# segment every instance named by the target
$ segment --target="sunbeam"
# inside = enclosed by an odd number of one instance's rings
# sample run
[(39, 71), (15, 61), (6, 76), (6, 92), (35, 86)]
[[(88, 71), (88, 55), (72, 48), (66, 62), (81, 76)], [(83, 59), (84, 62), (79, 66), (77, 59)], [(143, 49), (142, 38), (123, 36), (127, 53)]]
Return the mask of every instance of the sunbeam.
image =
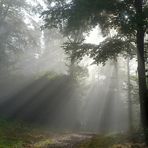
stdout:
[(0, 0), (0, 102), (0, 148), (48, 148), (52, 147), (57, 148), (101, 148), (134, 147), (145, 148), (148, 143), (148, 100), (147, 96), (148, 84), (148, 38), (146, 26), (147, 26), (147, 2), (144, 0), (127, 1), (123, 0), (94, 0), (12, 0)]

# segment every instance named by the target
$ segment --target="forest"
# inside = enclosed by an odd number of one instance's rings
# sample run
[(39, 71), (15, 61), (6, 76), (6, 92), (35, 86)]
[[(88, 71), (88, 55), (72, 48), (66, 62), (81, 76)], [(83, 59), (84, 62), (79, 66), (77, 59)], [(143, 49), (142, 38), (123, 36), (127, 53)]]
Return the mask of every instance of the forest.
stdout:
[(0, 0), (0, 148), (148, 148), (148, 0)]

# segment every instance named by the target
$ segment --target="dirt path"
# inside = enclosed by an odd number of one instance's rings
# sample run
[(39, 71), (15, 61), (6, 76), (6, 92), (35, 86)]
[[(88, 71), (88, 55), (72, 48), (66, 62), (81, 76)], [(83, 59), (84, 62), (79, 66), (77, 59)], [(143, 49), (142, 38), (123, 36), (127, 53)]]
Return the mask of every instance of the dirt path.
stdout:
[(77, 145), (85, 140), (91, 139), (94, 135), (93, 134), (85, 133), (70, 133), (72, 134), (67, 134), (55, 137), (51, 140), (53, 140), (53, 143), (48, 145), (48, 148), (76, 148)]

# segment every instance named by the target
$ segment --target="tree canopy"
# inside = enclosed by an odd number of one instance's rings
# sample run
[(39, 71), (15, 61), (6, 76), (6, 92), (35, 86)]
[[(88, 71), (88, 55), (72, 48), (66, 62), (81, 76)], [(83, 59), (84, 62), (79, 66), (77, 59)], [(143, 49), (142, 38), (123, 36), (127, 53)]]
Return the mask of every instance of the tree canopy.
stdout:
[[(136, 14), (135, 5), (136, 5), (134, 1), (132, 0), (109, 0), (111, 1), (106, 0), (100, 1), (102, 0), (97, 0), (93, 1), (89, 0), (68, 0), (70, 1), (64, 0), (57, 1), (48, 0), (49, 4), (48, 3), (49, 9), (48, 10), (43, 12), (42, 14), (46, 23), (45, 22), (45, 27), (49, 28), (54, 27), (58, 28), (66, 34), (69, 34), (75, 32), (76, 30), (80, 30), (86, 32), (98, 25), (100, 26), (103, 33), (106, 34), (108, 33), (109, 29), (113, 28), (117, 30), (118, 32), (123, 33), (135, 33), (136, 28), (137, 26), (137, 22), (138, 22), (140, 18), (137, 18)], [(147, 13), (148, 10), (147, 1), (145, 0), (143, 6), (144, 6), (143, 13), (143, 21), (144, 29), (146, 30), (148, 22), (148, 18)]]
[[(89, 0), (68, 0), (70, 1), (64, 0), (56, 1), (48, 0), (48, 9), (42, 13), (45, 23), (44, 28), (57, 28), (66, 36), (73, 38), (75, 35), (77, 39), (81, 34), (81, 40), (72, 40), (65, 43), (63, 47), (69, 55), (71, 50), (73, 58), (80, 59), (85, 55), (89, 55), (90, 57), (94, 59), (95, 63), (103, 63), (108, 59), (117, 57), (120, 54), (125, 54), (125, 51), (127, 51), (127, 46), (128, 42), (130, 42), (130, 48), (128, 51), (135, 50), (136, 40), (136, 36), (137, 24), (142, 20), (137, 17), (135, 1), (131, 0), (103, 0), (105, 1), (97, 0), (93, 1)], [(107, 37), (100, 45), (85, 44), (83, 39), (84, 37), (84, 33), (88, 32), (96, 26), (100, 26), (103, 35)], [(142, 25), (145, 33), (147, 29), (148, 19), (147, 13), (148, 9), (147, 1), (143, 1), (143, 12)], [(116, 31), (117, 35), (113, 36), (113, 38), (109, 35), (112, 29)]]

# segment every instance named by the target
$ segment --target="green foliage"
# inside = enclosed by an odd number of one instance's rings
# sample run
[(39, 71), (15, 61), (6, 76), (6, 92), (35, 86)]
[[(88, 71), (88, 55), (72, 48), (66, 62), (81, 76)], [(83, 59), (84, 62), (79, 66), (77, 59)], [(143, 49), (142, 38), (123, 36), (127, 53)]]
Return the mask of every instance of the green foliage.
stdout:
[(72, 64), (74, 65), (67, 66), (69, 67), (68, 74), (70, 75), (71, 79), (75, 80), (79, 83), (87, 78), (89, 74), (88, 73), (88, 69), (85, 67), (81, 66), (77, 64)]
[[(52, 0), (48, 0), (48, 9), (41, 14), (45, 22), (44, 28), (58, 28), (64, 35), (69, 36), (75, 34), (75, 39), (79, 35), (83, 36), (85, 32), (89, 32), (93, 28), (98, 25), (99, 25), (102, 31), (103, 35), (107, 36), (106, 40), (99, 45), (86, 44), (82, 41), (75, 41), (71, 42), (71, 41), (66, 42), (63, 46), (67, 54), (69, 54), (72, 59), (77, 59), (81, 60), (85, 55), (89, 56), (94, 59), (94, 63), (105, 63), (109, 59), (114, 59), (121, 54), (125, 56), (127, 51), (131, 55), (135, 54), (135, 46), (133, 42), (135, 42), (135, 35), (137, 27), (138, 19), (136, 14), (135, 5), (134, 1), (126, 0), (122, 1), (116, 0), (102, 0), (104, 1), (98, 0), (93, 1), (89, 0), (73, 0), (69, 1), (65, 0), (60, 0), (54, 1), (54, 6)], [(146, 16), (147, 7), (146, 2), (144, 2), (143, 23), (144, 28), (146, 29), (147, 21), (147, 14)], [(118, 35), (113, 37), (108, 37), (110, 29), (115, 29)], [(131, 41), (131, 37), (132, 39), (134, 41)]]
[[(75, 42), (66, 42), (63, 46), (67, 54), (68, 54), (74, 59), (79, 59), (81, 60), (83, 56), (87, 55), (94, 59), (95, 63), (105, 63), (109, 59), (114, 59), (120, 54), (126, 55), (125, 51), (128, 51), (131, 55), (135, 54), (135, 36), (138, 22), (142, 20), (141, 24), (143, 25), (144, 31), (146, 31), (147, 26), (148, 22), (147, 11), (147, 3), (148, 2), (144, 1), (143, 6), (143, 15), (142, 19), (137, 16), (136, 11), (136, 6), (133, 0), (94, 0), (96, 1), (88, 0), (69, 0), (71, 1), (63, 0), (57, 0), (53, 2), (52, 0), (48, 0), (48, 9), (41, 14), (45, 22), (44, 28), (58, 28), (63, 34), (67, 36), (74, 34), (76, 38), (79, 35), (84, 36), (83, 32), (88, 32), (94, 27), (99, 25), (103, 34), (108, 38), (98, 46), (90, 44), (86, 44), (81, 41)], [(110, 32), (109, 33), (110, 29), (115, 29), (118, 35), (122, 36), (122, 38), (112, 37), (111, 38), (107, 36)], [(128, 42), (131, 42), (130, 46)], [(131, 41), (131, 37), (132, 39), (134, 41)], [(78, 31), (76, 35), (76, 31)]]
[[(48, 28), (56, 27), (63, 31), (64, 31), (65, 34), (69, 34), (76, 30), (82, 30), (87, 32), (88, 31), (93, 28), (99, 24), (103, 33), (104, 31), (105, 35), (109, 28), (114, 28), (119, 31), (123, 33), (134, 33), (136, 29), (136, 25), (139, 20), (136, 16), (135, 7), (134, 1), (130, 0), (122, 0), (124, 1), (116, 0), (109, 0), (111, 1), (105, 0), (94, 0), (96, 1), (88, 0), (73, 0), (69, 1), (65, 0), (58, 0), (54, 1), (54, 7), (53, 4), (52, 6), (53, 2), (52, 0), (48, 0), (49, 3), (48, 6), (49, 9), (43, 12), (42, 14), (45, 21), (46, 22), (45, 27)], [(143, 22), (146, 26), (147, 22), (147, 16), (146, 14), (147, 8), (145, 3), (144, 15), (143, 16), (144, 22)]]
[(98, 64), (101, 63), (105, 64), (105, 62), (109, 59), (117, 60), (116, 59), (117, 57), (122, 54), (125, 57), (127, 57), (127, 54), (130, 54), (131, 56), (135, 54), (135, 48), (133, 44), (128, 40), (119, 36), (113, 36), (115, 37), (105, 39), (104, 41), (99, 44), (101, 45), (97, 45), (85, 43), (73, 43), (65, 42), (63, 46), (64, 50), (65, 50), (66, 54), (70, 55), (71, 58), (77, 60), (82, 60), (82, 59), (85, 55), (88, 56), (94, 60), (94, 63)]

